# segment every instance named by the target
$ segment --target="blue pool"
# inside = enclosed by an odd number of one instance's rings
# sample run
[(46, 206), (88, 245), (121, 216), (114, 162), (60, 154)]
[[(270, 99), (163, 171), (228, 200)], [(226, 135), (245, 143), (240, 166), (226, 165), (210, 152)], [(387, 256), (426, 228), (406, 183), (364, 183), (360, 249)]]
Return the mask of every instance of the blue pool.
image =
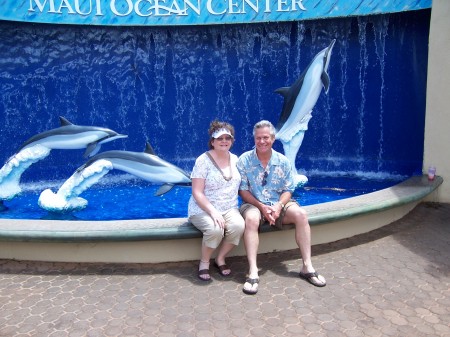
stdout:
[[(44, 189), (49, 187), (54, 191), (58, 190), (59, 184), (53, 182), (53, 186), (31, 185), (22, 186), (24, 192), (10, 201), (4, 201), (4, 208), (0, 213), (0, 218), (7, 219), (51, 219), (74, 220), (119, 220), (173, 218), (183, 218), (187, 216), (187, 205), (191, 192), (190, 188), (182, 187), (177, 187), (168, 193), (160, 197), (155, 197), (154, 194), (159, 187), (137, 179), (121, 179), (118, 175), (107, 179), (82, 193), (81, 197), (88, 201), (88, 206), (81, 211), (59, 214), (50, 213), (38, 207), (38, 199), (40, 194)], [(338, 200), (372, 192), (392, 186), (405, 179), (397, 177), (386, 179), (369, 179), (350, 177), (322, 178), (310, 177), (307, 185), (296, 190), (294, 197), (300, 204), (304, 206)]]

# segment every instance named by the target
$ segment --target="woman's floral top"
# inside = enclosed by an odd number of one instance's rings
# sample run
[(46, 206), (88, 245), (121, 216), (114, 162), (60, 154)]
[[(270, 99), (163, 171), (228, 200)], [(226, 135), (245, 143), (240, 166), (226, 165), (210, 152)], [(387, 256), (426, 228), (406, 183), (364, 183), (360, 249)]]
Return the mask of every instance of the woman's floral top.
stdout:
[[(232, 170), (232, 179), (228, 181), (224, 179), (221, 173), (214, 165), (205, 153), (204, 153), (197, 158), (191, 174), (191, 178), (198, 178), (205, 179), (205, 186), (204, 193), (206, 197), (219, 212), (224, 213), (230, 209), (238, 207), (238, 191), (241, 180), (241, 177), (236, 167), (237, 160), (238, 160), (237, 156), (231, 153), (230, 163)], [(191, 196), (188, 205), (188, 216), (199, 214), (204, 212), (197, 204), (193, 196)]]

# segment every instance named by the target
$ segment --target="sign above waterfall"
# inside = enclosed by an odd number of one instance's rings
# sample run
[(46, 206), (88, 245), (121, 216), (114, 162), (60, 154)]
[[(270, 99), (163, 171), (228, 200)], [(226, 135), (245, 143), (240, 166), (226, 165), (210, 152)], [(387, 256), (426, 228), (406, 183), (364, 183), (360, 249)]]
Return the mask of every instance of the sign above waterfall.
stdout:
[(17, 21), (40, 23), (90, 25), (135, 26), (163, 26), (186, 25), (221, 24), (306, 20), (338, 17), (359, 16), (426, 9), (431, 8), (432, 0), (399, 0), (395, 1), (375, 0), (342, 0), (338, 1), (320, 0), (13, 0), (0, 0), (0, 20)]

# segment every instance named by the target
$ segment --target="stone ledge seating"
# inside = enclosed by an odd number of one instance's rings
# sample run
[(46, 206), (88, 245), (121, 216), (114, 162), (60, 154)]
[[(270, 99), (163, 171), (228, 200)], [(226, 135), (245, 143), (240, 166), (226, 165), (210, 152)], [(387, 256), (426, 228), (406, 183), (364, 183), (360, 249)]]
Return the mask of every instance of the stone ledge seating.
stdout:
[[(71, 221), (49, 220), (24, 220), (4, 219), (0, 220), (0, 241), (7, 242), (15, 241), (28, 242), (66, 242), (77, 243), (164, 240), (201, 238), (201, 233), (184, 218), (173, 218), (171, 219), (98, 221)], [(443, 182), (442, 177), (438, 176), (432, 181), (428, 181), (427, 176), (414, 176), (399, 184), (389, 188), (355, 197), (316, 205), (304, 206), (309, 215), (309, 221), (311, 226), (340, 221), (362, 215), (376, 213), (410, 203), (419, 202), (438, 188)], [(280, 231), (267, 225), (261, 227), (261, 232), (267, 232)]]

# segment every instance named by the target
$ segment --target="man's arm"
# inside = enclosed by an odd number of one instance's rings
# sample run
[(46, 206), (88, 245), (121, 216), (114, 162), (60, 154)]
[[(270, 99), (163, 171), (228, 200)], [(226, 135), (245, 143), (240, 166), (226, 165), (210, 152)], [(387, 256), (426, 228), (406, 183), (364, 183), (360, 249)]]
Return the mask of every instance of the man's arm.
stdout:
[(292, 196), (292, 193), (288, 191), (284, 191), (280, 196), (279, 201), (275, 203), (272, 207), (273, 213), (272, 213), (275, 220), (280, 216), (281, 210), (285, 207), (286, 203), (290, 201)]
[(249, 203), (255, 206), (259, 209), (261, 210), (261, 207), (264, 205), (256, 199), (250, 191), (246, 190), (239, 190), (239, 194), (242, 199), (244, 202)]
[(286, 204), (286, 203), (290, 201), (292, 197), (292, 193), (288, 191), (284, 191), (280, 196), (279, 200), (274, 206), (280, 205), (280, 211)]

